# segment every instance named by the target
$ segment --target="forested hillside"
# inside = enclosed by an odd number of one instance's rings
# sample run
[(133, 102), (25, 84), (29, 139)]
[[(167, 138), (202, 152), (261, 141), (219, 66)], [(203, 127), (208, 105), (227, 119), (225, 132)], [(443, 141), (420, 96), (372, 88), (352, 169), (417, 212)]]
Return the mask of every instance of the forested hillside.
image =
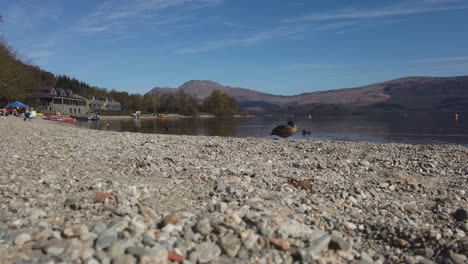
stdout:
[(22, 62), (18, 57), (13, 48), (9, 46), (5, 40), (1, 38), (0, 43), (0, 107), (1, 107), (10, 102), (18, 100), (28, 102), (32, 99), (30, 97), (35, 90), (35, 89), (43, 85), (54, 85), (56, 80), (55, 76), (51, 73), (42, 70), (38, 67)]

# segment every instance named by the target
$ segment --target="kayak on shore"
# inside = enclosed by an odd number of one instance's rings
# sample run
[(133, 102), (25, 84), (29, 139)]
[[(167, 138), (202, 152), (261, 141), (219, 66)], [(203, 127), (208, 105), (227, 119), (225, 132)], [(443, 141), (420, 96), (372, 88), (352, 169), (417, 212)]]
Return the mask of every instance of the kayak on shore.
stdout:
[(70, 117), (64, 117), (48, 116), (44, 116), (43, 118), (44, 120), (55, 121), (70, 123), (75, 123), (78, 121), (74, 118)]

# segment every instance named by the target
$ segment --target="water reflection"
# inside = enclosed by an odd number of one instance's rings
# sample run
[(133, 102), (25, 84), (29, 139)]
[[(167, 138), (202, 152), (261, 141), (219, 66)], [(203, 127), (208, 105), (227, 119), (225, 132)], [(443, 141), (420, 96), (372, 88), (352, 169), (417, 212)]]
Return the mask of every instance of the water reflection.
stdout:
[[(383, 143), (388, 142), (415, 143), (427, 143), (431, 144), (452, 143), (468, 145), (468, 124), (464, 115), (460, 115), (458, 119), (454, 119), (452, 114), (429, 115), (431, 114), (407, 114), (372, 116), (349, 116), (327, 117), (302, 117), (268, 116), (237, 118), (232, 117), (220, 118), (141, 119), (137, 120), (130, 118), (119, 120), (103, 120), (96, 122), (79, 122), (78, 126), (94, 129), (112, 131), (124, 131), (146, 133), (217, 136), (230, 137), (269, 137), (272, 128), (291, 119), (296, 123), (299, 132), (291, 138), (296, 139), (317, 140), (339, 140), (366, 141)], [(312, 131), (310, 135), (302, 135), (302, 130)]]

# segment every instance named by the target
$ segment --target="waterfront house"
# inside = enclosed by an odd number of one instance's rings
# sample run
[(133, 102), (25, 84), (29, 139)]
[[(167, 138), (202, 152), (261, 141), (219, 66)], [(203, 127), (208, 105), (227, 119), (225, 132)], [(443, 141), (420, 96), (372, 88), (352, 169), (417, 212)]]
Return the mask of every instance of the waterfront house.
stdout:
[(112, 111), (121, 111), (121, 103), (113, 100), (109, 101), (110, 100), (106, 100), (107, 102), (107, 110)]
[(62, 89), (64, 88), (48, 86), (40, 88), (38, 92), (34, 95), (35, 101), (39, 111), (49, 114), (54, 114), (59, 111), (63, 115), (74, 115), (83, 116), (87, 114), (90, 110), (89, 106), (89, 102), (86, 98), (74, 93), (70, 90)]
[(90, 101), (90, 107), (91, 111), (95, 112), (104, 111), (121, 111), (121, 103), (116, 101), (112, 99), (111, 100), (102, 98), (97, 98), (93, 97)]

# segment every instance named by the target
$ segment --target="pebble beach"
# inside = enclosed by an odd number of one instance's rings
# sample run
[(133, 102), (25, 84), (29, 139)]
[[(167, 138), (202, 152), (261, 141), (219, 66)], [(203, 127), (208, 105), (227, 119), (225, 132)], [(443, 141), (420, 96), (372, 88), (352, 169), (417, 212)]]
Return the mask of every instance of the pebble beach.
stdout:
[(0, 263), (283, 263), (468, 263), (468, 147), (454, 145), (375, 144), (356, 142), (287, 140), (164, 135), (90, 130), (67, 124), (39, 119), (25, 121), (15, 117), (0, 119), (0, 254)]

